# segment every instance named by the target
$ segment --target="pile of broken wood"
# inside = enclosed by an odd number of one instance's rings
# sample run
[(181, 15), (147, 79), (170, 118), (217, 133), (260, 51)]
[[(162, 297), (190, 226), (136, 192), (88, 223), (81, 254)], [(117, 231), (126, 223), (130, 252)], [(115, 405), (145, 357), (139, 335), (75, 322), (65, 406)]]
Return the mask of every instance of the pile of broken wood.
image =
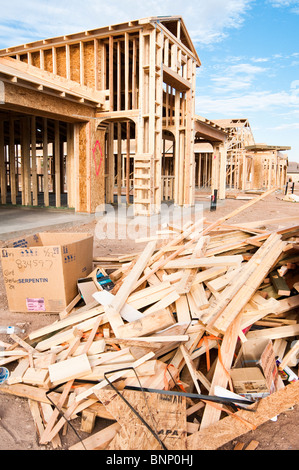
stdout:
[[(94, 303), (63, 311), (58, 320), (23, 339), (11, 334), (14, 344), (2, 344), (1, 365), (10, 364), (11, 372), (7, 383), (1, 386), (0, 391), (28, 398), (36, 426), (40, 444), (52, 444), (54, 448), (61, 446), (61, 432), (76, 419), (81, 418), (81, 431), (89, 433), (88, 437), (78, 437), (78, 443), (69, 449), (176, 450), (215, 449), (298, 403), (298, 381), (288, 382), (282, 374), (275, 391), (253, 402), (234, 392), (230, 375), (237, 352), (242, 344), (252, 338), (266, 338), (272, 341), (275, 355), (281, 358), (280, 371), (286, 366), (296, 367), (299, 348), (299, 326), (298, 319), (299, 297), (299, 225), (286, 225), (273, 231), (260, 228), (262, 223), (228, 225), (226, 221), (269, 194), (265, 193), (212, 224), (202, 220), (189, 223), (181, 229), (174, 226), (168, 226), (169, 239), (160, 241), (150, 240), (140, 254), (121, 262), (109, 275), (114, 284), (112, 291), (102, 290), (95, 279)], [(95, 431), (95, 424), (99, 424), (103, 423), (101, 431)]]

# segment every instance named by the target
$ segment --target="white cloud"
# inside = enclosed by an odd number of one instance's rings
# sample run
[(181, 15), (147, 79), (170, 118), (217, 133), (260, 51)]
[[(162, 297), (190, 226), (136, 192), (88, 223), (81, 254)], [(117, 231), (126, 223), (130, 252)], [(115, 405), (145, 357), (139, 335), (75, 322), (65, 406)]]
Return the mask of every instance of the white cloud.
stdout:
[(248, 113), (269, 112), (277, 109), (279, 110), (287, 108), (296, 110), (299, 106), (299, 96), (297, 96), (292, 93), (283, 91), (275, 93), (268, 91), (262, 91), (260, 92), (251, 92), (243, 94), (235, 94), (228, 96), (224, 96), (217, 99), (215, 96), (197, 95), (196, 100), (196, 112), (201, 115), (208, 115), (212, 119), (211, 115), (214, 114), (226, 116), (239, 115)]
[(282, 125), (274, 127), (274, 130), (299, 130), (299, 122), (294, 122), (292, 123), (282, 124)]
[[(66, 0), (62, 2), (58, 0), (29, 0), (25, 2), (18, 0), (10, 0), (1, 11), (0, 25), (6, 28), (5, 36), (0, 33), (0, 39), (4, 47), (18, 44), (17, 39), (23, 38), (27, 41), (68, 34), (150, 16), (159, 16), (182, 15), (192, 39), (197, 43), (207, 44), (221, 40), (230, 29), (239, 28), (253, 0), (199, 0), (195, 3), (191, 0), (166, 0), (162, 2), (157, 0), (147, 0), (147, 2), (137, 2), (133, 0), (110, 0), (109, 2), (89, 0), (82, 1), (76, 0)], [(3, 42), (6, 36), (6, 43)]]
[(255, 65), (248, 63), (240, 63), (238, 64), (229, 66), (221, 67), (216, 67), (214, 74), (210, 76), (210, 81), (213, 86), (214, 84), (214, 92), (221, 93), (239, 90), (243, 89), (247, 89), (251, 87), (253, 82), (257, 76), (267, 71), (266, 68)]
[(271, 5), (275, 8), (290, 8), (293, 13), (299, 14), (299, 0), (268, 0)]

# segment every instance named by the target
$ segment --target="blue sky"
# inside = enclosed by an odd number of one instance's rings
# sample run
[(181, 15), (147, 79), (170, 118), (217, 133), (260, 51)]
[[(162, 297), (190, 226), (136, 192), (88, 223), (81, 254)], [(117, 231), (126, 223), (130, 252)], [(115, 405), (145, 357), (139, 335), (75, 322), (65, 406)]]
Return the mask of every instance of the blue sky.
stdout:
[(291, 146), (292, 150), (288, 151), (289, 161), (299, 161), (299, 0), (192, 0), (148, 0), (144, 3), (133, 0), (112, 0), (108, 2), (91, 0), (80, 1), (76, 0), (29, 0), (25, 2), (14, 0), (7, 2), (0, 0), (2, 4), (0, 22), (0, 48), (21, 44), (35, 40), (62, 35), (149, 16), (172, 15), (182, 15), (202, 63), (197, 72), (196, 103), (196, 113), (209, 119), (238, 118), (247, 118), (250, 123), (256, 143), (265, 143), (271, 145)]

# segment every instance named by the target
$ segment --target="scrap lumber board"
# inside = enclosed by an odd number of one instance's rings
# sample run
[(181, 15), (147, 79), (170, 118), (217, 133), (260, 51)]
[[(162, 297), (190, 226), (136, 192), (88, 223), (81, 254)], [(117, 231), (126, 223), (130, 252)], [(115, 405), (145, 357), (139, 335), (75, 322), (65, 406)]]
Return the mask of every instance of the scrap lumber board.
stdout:
[(273, 286), (279, 296), (290, 296), (291, 292), (291, 289), (289, 288), (285, 279), (279, 275), (277, 270), (274, 271), (269, 274)]
[[(68, 317), (37, 330), (29, 334), (29, 339), (33, 340), (57, 331), (100, 315), (102, 315), (102, 323), (106, 323), (107, 319), (104, 313), (104, 305), (101, 305), (81, 313), (76, 313)], [(139, 291), (132, 293), (127, 300), (127, 302), (121, 311), (121, 314), (126, 311), (126, 306), (128, 305), (134, 309), (138, 309), (144, 307), (149, 304), (151, 300), (160, 300), (164, 295), (166, 290), (173, 290), (169, 282), (160, 283), (160, 280), (158, 286), (148, 287)], [(103, 291), (98, 295), (106, 296), (108, 300), (113, 299), (113, 294)]]
[[(224, 335), (220, 350), (220, 355), (217, 360), (216, 366), (209, 392), (210, 395), (213, 395), (215, 391), (215, 386), (219, 386), (226, 388), (229, 381), (229, 371), (232, 365), (236, 346), (239, 334), (242, 314), (240, 313), (231, 324)], [(218, 421), (220, 418), (221, 411), (207, 403), (204, 412), (201, 423), (201, 429), (203, 429)]]
[[(93, 394), (98, 390), (100, 390), (108, 385), (108, 381), (105, 379), (88, 389), (76, 396), (76, 402), (79, 402), (84, 399)], [(140, 365), (145, 363), (146, 361), (151, 359), (155, 356), (153, 352), (148, 352), (150, 353), (146, 354), (137, 360), (132, 364), (132, 368), (135, 369)], [(109, 382), (112, 382), (117, 380), (121, 378), (125, 375), (126, 371), (127, 370), (122, 370), (118, 372), (116, 372), (109, 377)]]
[(215, 450), (244, 434), (248, 433), (251, 428), (246, 423), (256, 428), (270, 420), (276, 416), (288, 410), (299, 403), (299, 380), (288, 385), (282, 389), (262, 399), (256, 404), (249, 406), (257, 409), (255, 412), (251, 412), (243, 410), (236, 412), (234, 415), (225, 417), (216, 423), (187, 437), (187, 450)]
[(118, 333), (120, 338), (145, 336), (166, 328), (174, 324), (175, 322), (173, 315), (165, 309), (157, 312), (147, 314), (142, 318), (129, 323), (123, 325), (118, 328)]
[[(47, 390), (43, 388), (40, 388), (29, 385), (19, 383), (10, 385), (2, 384), (0, 386), (0, 392), (5, 393), (10, 395), (14, 395), (19, 397), (33, 400), (44, 403), (51, 404), (51, 402), (47, 396)], [(60, 395), (60, 393), (51, 392), (51, 398), (54, 402), (58, 402)]]
[(54, 386), (68, 381), (72, 379), (79, 378), (91, 372), (91, 366), (86, 354), (82, 354), (82, 355), (70, 358), (50, 365), (48, 368), (51, 381)]
[(299, 221), (299, 216), (288, 216), (290, 217), (285, 217), (277, 218), (267, 219), (251, 222), (247, 222), (242, 224), (242, 226), (246, 229), (261, 227), (263, 226), (280, 224), (287, 222), (293, 222)]
[(224, 332), (230, 323), (248, 302), (258, 288), (281, 254), (284, 244), (279, 235), (273, 234), (264, 243), (255, 253), (243, 268), (237, 279), (234, 278), (216, 299), (209, 310), (209, 318), (206, 318), (207, 327), (212, 327)]
[(182, 450), (186, 449), (187, 424), (186, 413), (186, 398), (181, 396), (174, 396), (168, 397), (158, 393), (154, 393), (124, 390), (121, 394), (143, 419), (155, 432), (160, 439), (157, 439), (123, 399), (113, 390), (106, 389), (94, 392), (111, 414), (121, 426), (121, 430), (110, 443), (106, 450), (164, 450), (159, 440), (163, 443), (167, 450)]
[(150, 258), (153, 254), (155, 250), (156, 246), (156, 242), (151, 242), (147, 244), (147, 245), (130, 272), (125, 278), (124, 282), (120, 287), (117, 293), (112, 301), (110, 305), (105, 307), (105, 311), (108, 320), (112, 328), (115, 335), (119, 337), (118, 331), (119, 327), (123, 326), (124, 322), (121, 317), (120, 312), (122, 308), (126, 302), (130, 294), (135, 290), (137, 282), (144, 270)]
[(246, 336), (247, 338), (248, 339), (267, 338), (272, 340), (275, 339), (297, 336), (299, 333), (299, 324), (295, 324), (297, 325), (289, 325), (280, 327), (276, 327), (259, 330), (253, 331), (249, 331)]
[[(179, 294), (183, 294), (189, 292), (194, 278), (197, 273), (197, 267), (192, 269), (184, 269), (180, 283), (176, 287), (176, 289)], [(205, 255), (208, 245), (210, 241), (210, 236), (201, 237), (198, 241), (196, 246), (190, 258), (199, 258)]]
[(68, 449), (72, 451), (81, 450), (79, 451), (86, 450), (104, 450), (107, 446), (120, 430), (121, 426), (117, 422), (108, 426), (100, 431), (73, 445)]
[(299, 349), (299, 341), (298, 339), (295, 343), (284, 357), (280, 365), (279, 366), (280, 369), (282, 370), (288, 365), (290, 360), (298, 353)]
[(243, 255), (235, 255), (231, 256), (220, 256), (210, 257), (182, 259), (177, 259), (169, 261), (164, 265), (164, 269), (187, 269), (207, 267), (216, 266), (226, 266), (228, 267), (233, 266), (238, 267), (242, 263), (243, 259)]
[(258, 196), (247, 203), (244, 204), (240, 207), (234, 210), (233, 211), (212, 223), (203, 231), (202, 235), (206, 235), (211, 232), (216, 228), (218, 227), (226, 221), (232, 218), (240, 213), (268, 196), (278, 189), (279, 188), (273, 188), (269, 190)]

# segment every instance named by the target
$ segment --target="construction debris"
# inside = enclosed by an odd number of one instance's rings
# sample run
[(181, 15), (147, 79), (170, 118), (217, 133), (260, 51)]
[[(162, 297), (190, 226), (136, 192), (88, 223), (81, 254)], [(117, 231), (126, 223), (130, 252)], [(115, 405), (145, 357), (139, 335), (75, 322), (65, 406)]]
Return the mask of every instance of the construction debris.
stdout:
[[(215, 449), (251, 430), (299, 402), (297, 366), (299, 358), (298, 286), (299, 266), (299, 225), (295, 222), (273, 231), (259, 229), (259, 221), (250, 226), (228, 225), (226, 221), (267, 195), (268, 191), (212, 224), (204, 220), (189, 223), (180, 230), (168, 226), (168, 240), (150, 240), (142, 252), (113, 259), (114, 266), (109, 274), (103, 267), (110, 260), (97, 258), (95, 269), (81, 285), (88, 300), (84, 306), (80, 306), (78, 295), (69, 309), (64, 310), (57, 321), (22, 338), (16, 334), (10, 335), (15, 344), (6, 345), (1, 352), (0, 365), (10, 366), (11, 371), (7, 382), (0, 387), (0, 391), (27, 398), (36, 426), (39, 444), (61, 447), (61, 433), (67, 422), (71, 425), (74, 418), (81, 417), (81, 431), (91, 435), (87, 438), (78, 437), (78, 443), (71, 450), (182, 450)], [(100, 418), (111, 422), (98, 432), (94, 432), (95, 424)], [(245, 449), (254, 450), (259, 443), (252, 441), (254, 445)]]

